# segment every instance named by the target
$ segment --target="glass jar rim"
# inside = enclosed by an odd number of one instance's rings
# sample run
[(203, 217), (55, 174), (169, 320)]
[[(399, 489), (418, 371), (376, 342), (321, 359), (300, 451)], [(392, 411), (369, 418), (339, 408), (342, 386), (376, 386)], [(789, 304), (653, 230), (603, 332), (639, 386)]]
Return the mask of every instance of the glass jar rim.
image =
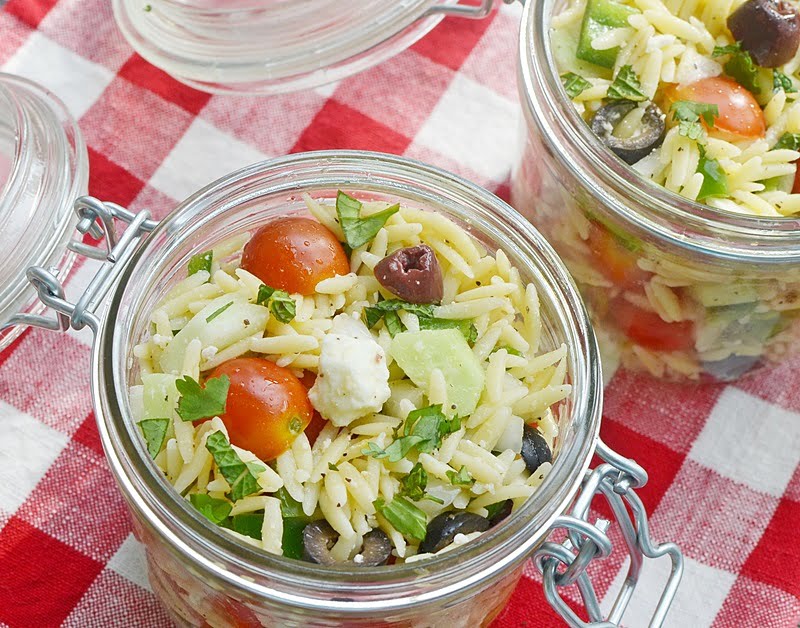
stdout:
[[(615, 214), (642, 230), (652, 233), (678, 247), (725, 260), (775, 264), (800, 261), (800, 218), (748, 216), (714, 208), (686, 198), (638, 175), (603, 144), (577, 112), (562, 85), (551, 45), (550, 18), (560, 0), (543, 0), (539, 2), (526, 2), (523, 12), (519, 42), (520, 96), (526, 116), (542, 130), (542, 140), (580, 184)], [(640, 210), (635, 209), (624, 201), (629, 198), (639, 199)], [(702, 235), (703, 239), (686, 236), (687, 227)], [(600, 180), (607, 188), (598, 185)]]
[[(504, 202), (482, 188), (449, 173), (406, 158), (360, 151), (328, 151), (293, 155), (240, 169), (199, 191), (177, 207), (138, 250), (123, 273), (102, 323), (93, 357), (93, 395), (101, 436), (111, 468), (132, 507), (187, 557), (221, 579), (246, 592), (310, 609), (337, 609), (347, 613), (367, 613), (373, 609), (404, 608), (431, 599), (446, 598), (497, 575), (508, 565), (520, 563), (545, 536), (555, 517), (562, 513), (577, 491), (592, 456), (599, 432), (602, 381), (596, 343), (584, 306), (567, 271), (551, 247), (535, 229)], [(141, 440), (132, 438), (124, 372), (130, 351), (117, 320), (118, 306), (134, 272), (154, 263), (147, 258), (148, 246), (156, 239), (185, 243), (205, 206), (229, 197), (251, 177), (266, 177), (267, 190), (257, 194), (297, 194), (314, 186), (413, 195), (428, 185), (448, 201), (448, 211), (465, 202), (460, 219), (510, 251), (525, 251), (537, 280), (547, 289), (539, 297), (558, 311), (572, 356), (571, 369), (573, 392), (570, 420), (581, 429), (575, 448), (560, 452), (545, 482), (517, 513), (477, 542), (429, 561), (376, 568), (365, 574), (364, 570), (329, 568), (254, 551), (219, 531), (187, 506), (144, 455)], [(326, 593), (341, 598), (357, 587), (361, 601), (334, 601)], [(297, 580), (312, 584), (309, 592), (297, 593)], [(213, 210), (217, 214), (235, 209), (236, 203)], [(331, 572), (345, 581), (332, 584)], [(140, 290), (132, 295), (133, 302), (145, 292)], [(255, 581), (270, 580), (270, 587)], [(406, 577), (405, 589), (397, 582)], [(225, 565), (235, 565), (235, 573)]]

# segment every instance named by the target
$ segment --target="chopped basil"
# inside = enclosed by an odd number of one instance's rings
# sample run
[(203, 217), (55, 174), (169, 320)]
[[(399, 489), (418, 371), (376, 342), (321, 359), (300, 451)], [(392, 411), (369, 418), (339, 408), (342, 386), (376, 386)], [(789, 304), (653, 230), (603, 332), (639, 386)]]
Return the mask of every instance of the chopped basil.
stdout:
[(229, 308), (233, 305), (233, 300), (225, 305), (219, 308), (206, 318), (206, 322), (209, 323)]
[(284, 487), (283, 487), (274, 493), (274, 497), (279, 499), (281, 506), (281, 513), (283, 518), (299, 518), (306, 517), (302, 508), (302, 504), (293, 498)]
[(697, 196), (698, 201), (703, 200), (708, 197), (725, 196), (728, 194), (727, 178), (724, 171), (718, 161), (715, 159), (708, 157), (703, 146), (699, 144), (700, 152), (700, 157), (697, 169), (704, 177), (703, 183)]
[(646, 95), (641, 91), (641, 84), (639, 79), (629, 64), (622, 66), (617, 75), (607, 90), (607, 98), (611, 100), (629, 100), (639, 102), (647, 99)]
[(195, 255), (191, 258), (188, 264), (188, 274), (192, 275), (202, 270), (204, 270), (210, 273), (213, 259), (213, 251), (207, 251)]
[(794, 133), (784, 133), (779, 139), (773, 148), (773, 150), (788, 149), (797, 151), (800, 150), (800, 134)]
[(183, 421), (191, 421), (218, 416), (225, 412), (227, 397), (230, 381), (228, 375), (222, 375), (221, 377), (207, 379), (203, 388), (196, 380), (188, 376), (175, 381), (176, 387), (181, 396), (178, 402), (177, 413)]
[(393, 338), (404, 330), (404, 326), (397, 313), (397, 311), (387, 311), (384, 316), (384, 323), (389, 334)]
[(189, 497), (192, 505), (211, 522), (218, 525), (222, 523), (229, 515), (232, 509), (231, 503), (226, 500), (216, 499), (204, 494), (191, 494)]
[(374, 505), (377, 511), (399, 532), (405, 536), (421, 541), (425, 538), (427, 527), (427, 516), (423, 511), (402, 496), (397, 496), (387, 504), (381, 497), (374, 501)]
[(339, 190), (336, 201), (336, 209), (339, 220), (346, 242), (351, 249), (355, 249), (372, 240), (392, 215), (398, 212), (400, 208), (398, 203), (367, 217), (361, 218), (362, 203)]
[(245, 536), (258, 540), (262, 540), (262, 530), (265, 513), (242, 513), (231, 517), (228, 527), (236, 532)]
[(170, 421), (168, 418), (150, 418), (142, 420), (138, 423), (143, 433), (147, 445), (147, 449), (152, 458), (155, 458), (161, 450), (165, 441)]
[(396, 462), (405, 457), (412, 448), (416, 448), (420, 453), (429, 453), (440, 447), (443, 437), (458, 430), (461, 425), (461, 419), (457, 416), (449, 419), (443, 414), (441, 404), (430, 406), (410, 412), (404, 424), (402, 437), (396, 439), (384, 450), (371, 441), (361, 453), (380, 459), (387, 458), (391, 462)]
[(478, 334), (476, 326), (470, 320), (458, 319), (444, 319), (432, 317), (419, 317), (420, 330), (434, 330), (455, 328), (459, 330), (471, 346), (477, 339)]
[(707, 125), (713, 127), (715, 119), (719, 116), (718, 106), (704, 103), (683, 100), (673, 103), (670, 109), (673, 115), (673, 120), (678, 121), (680, 134), (694, 140), (699, 139), (703, 134), (703, 128), (700, 122), (701, 116)]
[(729, 55), (729, 59), (724, 65), (724, 72), (753, 94), (759, 94), (761, 91), (758, 78), (758, 68), (755, 64), (749, 52), (742, 49), (741, 45), (738, 41), (737, 43), (725, 46), (715, 46), (712, 53), (712, 57), (716, 57)]
[(591, 86), (590, 82), (581, 76), (572, 72), (567, 72), (560, 77), (565, 90), (570, 99), (574, 99), (575, 98)]
[(235, 502), (242, 498), (259, 491), (260, 487), (255, 476), (231, 446), (224, 434), (218, 431), (209, 435), (206, 442), (206, 447), (211, 454), (221, 473), (231, 487), (229, 495), (230, 499)]
[(486, 506), (487, 513), (487, 518), (491, 520), (505, 507), (506, 501), (502, 501)]
[(520, 357), (524, 357), (522, 352), (513, 348), (509, 346), (499, 346), (494, 348), (491, 353), (494, 353), (502, 349), (505, 349), (509, 355), (512, 355)]
[(328, 465), (328, 469), (332, 471), (339, 471), (338, 467), (334, 464), (329, 462)]
[(287, 291), (272, 288), (266, 285), (262, 284), (259, 288), (256, 302), (260, 305), (269, 306), (274, 316), (282, 323), (287, 323), (294, 319), (296, 315), (296, 304)]
[(290, 517), (283, 520), (282, 551), (285, 557), (297, 559), (303, 559), (304, 555), (304, 545), (303, 532), (309, 521), (305, 518)]
[(782, 90), (787, 93), (793, 93), (798, 92), (791, 78), (779, 70), (774, 68), (773, 73), (773, 91), (776, 92)]
[(447, 471), (446, 474), (452, 484), (456, 486), (471, 486), (475, 481), (464, 466), (457, 472), (451, 471)]
[(401, 494), (406, 496), (415, 501), (419, 501), (425, 497), (425, 491), (428, 481), (428, 474), (418, 461), (412, 468), (410, 472), (400, 481), (401, 489)]

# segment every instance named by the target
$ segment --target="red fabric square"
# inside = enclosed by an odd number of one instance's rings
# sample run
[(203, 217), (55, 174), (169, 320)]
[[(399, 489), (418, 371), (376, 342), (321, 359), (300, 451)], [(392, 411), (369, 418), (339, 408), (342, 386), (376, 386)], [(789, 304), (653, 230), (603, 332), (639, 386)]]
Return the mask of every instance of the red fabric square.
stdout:
[(60, 625), (69, 614), (102, 569), (101, 564), (14, 516), (0, 532), (0, 620), (11, 627), (52, 626)]
[(794, 501), (800, 503), (800, 465), (798, 465), (792, 478), (789, 483), (784, 496), (786, 498)]
[(435, 165), (449, 172), (460, 176), (477, 185), (490, 189), (499, 184), (499, 181), (493, 181), (487, 177), (479, 174), (470, 168), (446, 156), (439, 152), (420, 143), (414, 142), (408, 148), (405, 152), (404, 156)]
[(712, 624), (713, 628), (734, 628), (777, 627), (794, 628), (800, 616), (800, 597), (789, 595), (778, 589), (753, 581), (746, 577), (739, 577), (733, 586), (727, 598)]
[(94, 196), (127, 207), (136, 196), (144, 185), (142, 181), (101, 153), (90, 147), (88, 149), (90, 168), (89, 193)]
[[(484, 19), (445, 18), (437, 27), (423, 38), (414, 44), (412, 49), (434, 61), (455, 70), (460, 68), (497, 15), (496, 11)], [(515, 64), (516, 56), (508, 61)]]
[(766, 583), (783, 590), (800, 599), (800, 545), (796, 540), (798, 525), (800, 521), (800, 503), (786, 499), (782, 499), (768, 524), (760, 541), (745, 563), (741, 573), (754, 580)]
[(0, 48), (0, 63), (5, 64), (17, 51), (27, 38), (32, 31), (30, 26), (8, 12), (0, 11), (0, 32), (3, 38), (3, 44)]
[(553, 610), (545, 599), (541, 583), (524, 576), (520, 580), (508, 604), (504, 610), (491, 625), (491, 628), (536, 628), (546, 626), (559, 626), (563, 623), (559, 616)]
[(687, 384), (674, 384), (658, 381), (647, 375), (620, 369), (606, 388), (604, 404), (604, 415), (638, 433), (681, 453), (688, 453), (725, 387), (717, 385), (691, 385), (687, 393)]
[(311, 124), (302, 134), (292, 149), (292, 152), (297, 152), (328, 149), (345, 149), (368, 150), (397, 154), (401, 154), (410, 143), (410, 139), (387, 126), (371, 118), (344, 104), (329, 100), (316, 116)]
[(800, 370), (800, 356), (775, 366), (764, 369), (736, 383), (737, 387), (752, 395), (784, 408), (800, 412), (800, 386), (790, 384), (797, 380), (797, 374)]
[(37, 27), (51, 9), (57, 4), (58, 0), (9, 0), (4, 9), (24, 22), (32, 27)]
[(74, 443), (78, 443), (100, 456), (104, 455), (94, 412), (90, 412), (73, 435), (72, 439)]
[(519, 32), (519, 20), (516, 14), (497, 12), (493, 21), (461, 68), (462, 73), (477, 82), (490, 88), (514, 102), (518, 99), (516, 82)]
[(97, 151), (141, 180), (148, 180), (160, 165), (191, 124), (193, 117), (190, 113), (144, 88), (135, 85), (124, 79), (116, 77), (100, 98), (81, 119), (81, 126), (88, 143)]
[(134, 84), (149, 90), (165, 99), (194, 114), (199, 113), (211, 98), (210, 94), (199, 91), (176, 80), (163, 71), (153, 66), (135, 52), (120, 69), (119, 75)]

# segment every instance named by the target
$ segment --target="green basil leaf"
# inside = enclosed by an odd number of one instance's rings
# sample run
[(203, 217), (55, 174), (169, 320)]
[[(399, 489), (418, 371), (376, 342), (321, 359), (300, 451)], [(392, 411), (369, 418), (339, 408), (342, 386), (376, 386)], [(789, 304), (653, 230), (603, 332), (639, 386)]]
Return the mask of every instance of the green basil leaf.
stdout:
[(274, 493), (274, 497), (278, 498), (280, 502), (282, 518), (301, 518), (306, 517), (302, 508), (302, 504), (293, 498), (284, 487), (283, 487)]
[(620, 69), (617, 75), (607, 90), (607, 98), (611, 100), (629, 100), (639, 102), (647, 99), (646, 95), (641, 91), (641, 84), (639, 79), (630, 65), (624, 65)]
[(390, 217), (399, 211), (400, 205), (396, 204), (372, 215), (367, 217), (361, 217), (362, 203), (341, 191), (337, 193), (336, 208), (339, 221), (347, 243), (351, 249), (355, 249), (372, 240)]
[(418, 461), (407, 475), (400, 480), (400, 488), (401, 494), (406, 496), (415, 502), (425, 497), (425, 491), (428, 481), (428, 474)]
[(678, 101), (673, 103), (670, 109), (674, 120), (679, 122), (679, 133), (693, 140), (697, 140), (703, 135), (704, 130), (700, 122), (701, 117), (709, 127), (713, 127), (715, 119), (719, 116), (719, 110), (717, 105), (713, 105), (691, 101)]
[(796, 151), (800, 151), (800, 134), (794, 133), (784, 133), (779, 139), (773, 148), (773, 150), (784, 149), (788, 149)]
[(446, 474), (452, 484), (456, 486), (471, 486), (475, 481), (464, 466), (457, 472), (451, 471), (447, 471)]
[(393, 339), (398, 334), (404, 332), (404, 327), (396, 311), (387, 311), (384, 316), (384, 323), (389, 334)]
[(206, 447), (211, 454), (221, 473), (231, 487), (230, 499), (235, 502), (242, 498), (261, 490), (256, 478), (232, 447), (223, 433), (218, 431), (209, 435), (206, 442)]
[(779, 70), (774, 68), (773, 73), (773, 91), (776, 92), (782, 90), (787, 93), (793, 93), (798, 92), (791, 78)]
[(701, 144), (700, 149), (700, 157), (696, 171), (704, 175), (704, 180), (697, 197), (698, 201), (710, 197), (727, 196), (728, 192), (727, 178), (724, 171), (718, 161), (707, 156), (705, 151)]
[(218, 525), (222, 523), (229, 515), (232, 509), (231, 503), (226, 500), (212, 498), (206, 494), (190, 494), (189, 498), (192, 505), (211, 522)]
[(471, 346), (477, 340), (478, 330), (471, 321), (466, 319), (444, 319), (432, 317), (419, 317), (420, 330), (458, 329)]
[(402, 496), (398, 496), (387, 504), (382, 498), (378, 498), (374, 503), (376, 509), (397, 531), (406, 536), (420, 541), (424, 540), (427, 528), (427, 517), (424, 512)]
[(178, 402), (177, 413), (183, 421), (193, 421), (222, 415), (225, 411), (230, 379), (226, 374), (216, 378), (207, 379), (203, 388), (196, 380), (188, 376), (175, 381), (176, 387), (181, 396)]
[(286, 291), (273, 288), (264, 284), (259, 287), (256, 303), (266, 307), (268, 306), (275, 317), (282, 323), (288, 323), (296, 317), (296, 303)]
[(505, 507), (507, 499), (487, 506), (486, 509), (488, 513), (487, 518), (491, 520)]
[(168, 418), (150, 418), (142, 420), (138, 423), (144, 436), (146, 443), (148, 452), (152, 458), (155, 458), (160, 452), (164, 444), (170, 421)]
[(204, 270), (210, 273), (212, 267), (213, 255), (213, 251), (207, 251), (195, 255), (191, 258), (188, 264), (188, 275), (192, 275), (202, 270)]
[(716, 57), (729, 55), (729, 59), (724, 66), (725, 73), (754, 94), (759, 94), (761, 90), (758, 79), (758, 69), (748, 51), (742, 49), (741, 44), (738, 42), (734, 44), (723, 46), (716, 46), (713, 50), (712, 57)]
[(560, 77), (565, 90), (570, 99), (574, 99), (584, 91), (591, 87), (591, 83), (587, 80), (579, 75), (572, 72), (567, 72)]
[(240, 534), (258, 540), (262, 540), (262, 530), (265, 513), (242, 513), (232, 517), (230, 523), (230, 528)]
[(289, 517), (283, 520), (282, 550), (285, 557), (297, 559), (303, 559), (304, 555), (304, 544), (303, 533), (305, 528), (308, 524), (308, 518), (301, 518)]

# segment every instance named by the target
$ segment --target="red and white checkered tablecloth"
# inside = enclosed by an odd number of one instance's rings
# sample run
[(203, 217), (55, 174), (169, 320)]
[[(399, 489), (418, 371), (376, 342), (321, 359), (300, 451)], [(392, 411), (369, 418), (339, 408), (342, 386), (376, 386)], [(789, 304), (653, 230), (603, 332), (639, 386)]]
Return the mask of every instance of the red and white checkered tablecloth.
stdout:
[[(135, 55), (116, 30), (108, 0), (10, 0), (0, 12), (0, 63), (3, 69), (37, 80), (59, 95), (79, 121), (88, 144), (91, 167), (90, 194), (137, 209), (148, 207), (159, 218), (197, 188), (245, 164), (291, 152), (332, 148), (370, 149), (412, 156), (455, 171), (505, 197), (518, 121), (515, 69), (519, 7), (504, 7), (482, 22), (449, 18), (415, 46), (377, 68), (340, 83), (312, 91), (269, 98), (228, 98), (200, 93), (179, 84)], [(611, 446), (645, 464), (652, 479), (640, 493), (651, 514), (653, 536), (677, 541), (686, 555), (685, 578), (667, 622), (671, 627), (798, 627), (800, 618), (800, 378), (796, 363), (732, 386), (687, 387), (658, 383), (628, 372), (617, 372), (608, 386), (602, 435)], [(127, 513), (102, 454), (89, 395), (89, 335), (29, 331), (0, 356), (0, 625), (13, 628), (59, 626), (169, 626), (169, 621), (148, 587), (142, 549), (131, 535)], [(541, 594), (538, 575), (531, 565), (496, 627), (560, 625)], [(665, 564), (647, 570), (624, 623), (642, 627), (659, 593)], [(626, 566), (616, 554), (591, 569), (606, 608), (621, 583)], [(97, 268), (96, 262), (85, 262), (77, 271), (70, 290), (84, 286)]]

